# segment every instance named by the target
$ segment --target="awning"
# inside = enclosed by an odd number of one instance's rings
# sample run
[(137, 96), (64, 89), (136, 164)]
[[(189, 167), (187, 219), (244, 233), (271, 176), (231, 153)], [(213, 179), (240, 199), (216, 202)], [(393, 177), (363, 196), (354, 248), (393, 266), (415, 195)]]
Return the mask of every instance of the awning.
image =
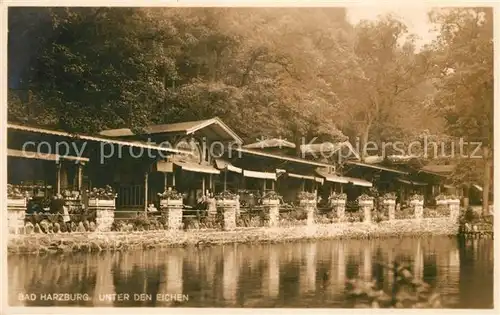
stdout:
[(361, 179), (343, 176), (341, 176), (334, 174), (328, 173), (324, 171), (320, 170), (316, 170), (317, 173), (325, 178), (326, 181), (340, 183), (345, 184), (350, 183), (356, 186), (371, 187), (374, 185), (371, 182)]
[(221, 159), (215, 159), (215, 162), (217, 169), (222, 170), (226, 170), (241, 174), (243, 171), (242, 169), (237, 167), (233, 165), (229, 162), (225, 160)]
[(202, 173), (213, 174), (220, 174), (220, 171), (211, 166), (194, 163), (183, 162), (175, 161), (174, 164), (182, 168), (182, 170), (187, 171)]
[(323, 184), (324, 180), (324, 179), (319, 177), (313, 176), (304, 175), (292, 173), (287, 173), (288, 176), (294, 178), (305, 179), (315, 181), (319, 183)]
[(397, 180), (402, 183), (410, 185), (419, 186), (424, 186), (428, 185), (427, 183), (419, 182), (412, 181), (399, 178)]
[(471, 186), (473, 187), (479, 191), (482, 192), (483, 190), (483, 188), (481, 186), (474, 184)]
[(73, 138), (84, 140), (100, 142), (118, 145), (131, 147), (135, 147), (165, 152), (180, 153), (185, 154), (192, 155), (192, 152), (181, 150), (179, 150), (165, 146), (161, 146), (153, 145), (145, 143), (125, 141), (84, 135), (78, 134), (72, 134), (67, 132), (31, 127), (14, 124), (8, 124), (8, 129), (18, 130), (28, 132), (53, 135), (57, 136)]
[(348, 183), (351, 183), (356, 186), (368, 187), (372, 187), (373, 185), (372, 183), (366, 180), (356, 178), (348, 177), (343, 177), (346, 178), (348, 181)]
[(243, 176), (247, 177), (265, 179), (271, 179), (276, 180), (276, 173), (260, 172), (255, 171), (243, 170)]
[(348, 183), (348, 182), (347, 178), (334, 174), (328, 173), (324, 171), (318, 170), (315, 171), (321, 176), (324, 177), (326, 181), (340, 183)]
[(77, 161), (86, 162), (90, 161), (88, 160), (90, 159), (83, 157), (72, 156), (64, 155), (66, 156), (61, 156), (53, 154), (38, 152), (23, 151), (23, 150), (8, 149), (8, 156), (15, 157), (33, 159), (46, 160), (53, 161), (57, 161), (61, 159)]

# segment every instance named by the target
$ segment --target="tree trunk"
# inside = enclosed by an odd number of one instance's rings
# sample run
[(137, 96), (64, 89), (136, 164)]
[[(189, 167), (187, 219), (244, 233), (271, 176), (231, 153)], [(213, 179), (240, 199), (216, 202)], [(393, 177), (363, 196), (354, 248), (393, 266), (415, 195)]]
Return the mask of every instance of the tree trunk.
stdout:
[(485, 160), (484, 169), (483, 186), (482, 211), (483, 215), (487, 215), (489, 212), (489, 195), (490, 191), (491, 173), (491, 160), (489, 154), (489, 148), (485, 146), (484, 148), (483, 146), (483, 157)]

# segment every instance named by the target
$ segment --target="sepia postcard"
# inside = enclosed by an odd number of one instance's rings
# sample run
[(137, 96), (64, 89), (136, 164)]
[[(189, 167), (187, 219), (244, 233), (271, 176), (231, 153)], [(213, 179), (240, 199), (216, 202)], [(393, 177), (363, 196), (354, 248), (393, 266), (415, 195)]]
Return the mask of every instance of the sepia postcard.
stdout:
[(350, 311), (358, 309), (413, 309), (494, 311), (494, 15), (494, 3), (385, 2), (251, 3), (190, 3), (174, 2), (80, 3), (11, 2), (3, 6), (5, 49), (2, 101), (6, 102), (1, 145), (3, 199), (4, 273), (2, 314), (70, 313), (121, 312), (220, 312), (256, 311)]

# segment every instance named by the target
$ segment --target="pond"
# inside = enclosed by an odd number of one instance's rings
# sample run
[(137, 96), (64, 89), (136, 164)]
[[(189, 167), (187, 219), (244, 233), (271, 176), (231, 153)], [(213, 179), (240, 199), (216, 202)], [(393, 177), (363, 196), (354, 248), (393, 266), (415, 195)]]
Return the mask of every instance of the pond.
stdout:
[(184, 248), (93, 254), (74, 254), (62, 256), (26, 256), (12, 255), (8, 257), (9, 289), (9, 305), (14, 306), (87, 306), (228, 307), (291, 307), (338, 308), (344, 306), (344, 291), (346, 279), (356, 277), (376, 280), (378, 285), (388, 287), (392, 281), (388, 270), (382, 268), (379, 263), (397, 260), (408, 263), (416, 276), (428, 282), (441, 294), (444, 306), (450, 308), (493, 308), (493, 239), (460, 240), (454, 237), (432, 237), (371, 240), (336, 240), (265, 245), (235, 245), (201, 248)]

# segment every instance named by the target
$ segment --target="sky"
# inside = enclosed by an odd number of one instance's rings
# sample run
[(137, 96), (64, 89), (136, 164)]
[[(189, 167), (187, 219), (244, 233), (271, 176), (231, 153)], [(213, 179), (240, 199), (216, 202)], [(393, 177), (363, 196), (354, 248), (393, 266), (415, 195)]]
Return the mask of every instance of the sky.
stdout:
[(428, 21), (427, 12), (432, 8), (424, 5), (400, 6), (384, 7), (379, 5), (370, 7), (365, 6), (349, 7), (347, 9), (348, 18), (351, 23), (356, 23), (363, 19), (375, 20), (380, 15), (384, 15), (390, 13), (398, 17), (407, 25), (409, 33), (413, 33), (422, 38), (416, 43), (419, 47), (432, 41), (436, 37), (435, 33), (431, 31), (433, 25)]

